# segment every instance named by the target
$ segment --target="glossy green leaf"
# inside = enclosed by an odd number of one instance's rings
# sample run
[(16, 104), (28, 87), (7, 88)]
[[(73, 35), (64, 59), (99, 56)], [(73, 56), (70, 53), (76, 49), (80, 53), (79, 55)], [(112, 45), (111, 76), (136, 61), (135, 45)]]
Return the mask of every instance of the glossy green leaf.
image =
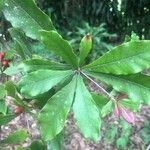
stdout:
[(12, 81), (7, 81), (5, 84), (5, 90), (7, 91), (7, 95), (12, 97), (15, 98), (16, 96), (16, 88)]
[(4, 86), (0, 84), (0, 99), (3, 99), (5, 97), (6, 93)]
[(64, 126), (65, 122), (66, 119), (74, 98), (75, 87), (76, 83), (76, 77), (74, 77), (72, 81), (49, 99), (47, 103), (43, 108), (39, 115), (38, 119), (41, 127), (41, 134), (43, 139), (47, 141), (52, 139), (58, 134), (61, 132)]
[(142, 40), (144, 41), (133, 41), (125, 43), (116, 47), (110, 51), (105, 54), (101, 57), (85, 67), (88, 70), (96, 72), (106, 73), (117, 74), (117, 75), (124, 74), (124, 75), (129, 74), (141, 72), (143, 70), (150, 67), (150, 41)]
[(25, 139), (29, 136), (28, 135), (26, 130), (21, 129), (16, 131), (15, 132), (10, 134), (11, 135), (7, 135), (9, 136), (7, 137), (3, 140), (0, 142), (3, 144), (17, 144), (22, 142), (26, 140)]
[(14, 50), (18, 56), (19, 55), (24, 61), (26, 58), (26, 54), (25, 56), (24, 50), (20, 43), (19, 42), (15, 40), (14, 46)]
[(109, 100), (107, 100), (109, 99), (99, 94), (92, 92), (91, 94), (93, 98), (93, 100), (94, 100), (96, 104), (98, 109), (99, 109), (99, 111), (100, 113), (104, 105), (106, 105)]
[(95, 140), (95, 141), (98, 140), (99, 136), (100, 128), (101, 124), (101, 120), (100, 120), (98, 108), (97, 108), (93, 99), (91, 95), (87, 89), (85, 85), (81, 76), (78, 76), (76, 91), (75, 99), (74, 102), (73, 107), (74, 117), (79, 128), (83, 135), (87, 138), (89, 138)]
[(9, 31), (11, 35), (11, 36), (14, 40), (15, 42), (16, 40), (16, 45), (15, 50), (23, 57), (21, 58), (26, 58), (26, 59), (31, 57), (32, 51), (31, 42), (27, 39), (25, 35), (21, 30), (13, 28), (12, 28), (10, 29), (9, 30)]
[(75, 67), (77, 67), (77, 58), (73, 51), (73, 50), (69, 43), (60, 36), (62, 35), (60, 35), (55, 31), (40, 31), (41, 36), (41, 40), (47, 49), (48, 49), (52, 51), (59, 56), (63, 58), (63, 60), (67, 62), (69, 64)]
[(39, 9), (36, 5), (34, 1), (35, 0), (4, 0), (4, 4), (5, 6), (3, 10), (5, 16), (7, 20), (11, 22), (12, 26), (18, 28), (22, 29), (26, 34), (28, 36), (34, 39), (38, 39), (40, 38), (39, 33), (38, 31), (42, 29), (45, 30), (54, 30), (54, 28), (50, 18)]
[(39, 70), (28, 74), (24, 76), (18, 84), (20, 89), (20, 92), (24, 95), (28, 97), (33, 97), (41, 94), (48, 91), (49, 90), (54, 86), (57, 85), (57, 84), (68, 76), (70, 76), (73, 72), (69, 70), (67, 71), (60, 71), (44, 70)]
[(42, 69), (57, 70), (67, 70), (71, 68), (71, 67), (68, 66), (68, 65), (52, 61), (41, 59), (30, 59), (32, 60), (27, 60), (23, 62), (24, 63), (20, 65), (20, 68), (24, 68), (22, 69), (26, 72), (31, 72), (42, 68)]
[(0, 113), (4, 113), (2, 114), (6, 115), (7, 109), (7, 107), (4, 100), (2, 99), (0, 99)]
[(21, 70), (17, 65), (13, 65), (11, 63), (9, 67), (5, 69), (3, 73), (9, 76), (16, 75), (20, 74)]
[(5, 57), (3, 57), (7, 60), (9, 60), (13, 59), (13, 58), (15, 51), (12, 49), (8, 50), (5, 52)]
[(14, 99), (12, 99), (14, 103), (15, 104), (20, 106), (25, 107), (25, 106), (22, 100), (17, 94), (16, 85), (13, 85), (15, 84), (11, 81), (7, 81), (5, 84), (5, 88), (7, 92), (7, 96), (10, 96)]
[(17, 116), (13, 114), (8, 114), (6, 115), (0, 114), (0, 126), (4, 125), (11, 121), (12, 120)]
[(113, 105), (112, 101), (110, 101), (105, 105), (104, 105), (101, 111), (102, 118), (103, 117), (104, 117), (110, 113), (111, 113), (113, 109)]
[(37, 96), (36, 98), (36, 102), (35, 103), (37, 107), (38, 105), (38, 108), (43, 108), (49, 99), (60, 90), (68, 84), (69, 84), (72, 79), (72, 75), (70, 76), (69, 76), (57, 84), (58, 85), (54, 87), (50, 90), (45, 93), (42, 94)]
[(48, 91), (44, 93), (37, 96), (36, 96), (34, 105), (40, 109), (42, 109), (50, 98), (56, 93), (55, 89), (53, 88)]
[(79, 48), (80, 52), (79, 59), (79, 64), (81, 65), (84, 61), (84, 60), (87, 56), (91, 50), (92, 48), (92, 42), (91, 35), (88, 34), (84, 36), (80, 43), (80, 47)]
[(94, 73), (92, 73), (88, 74), (94, 77), (99, 80), (103, 81), (108, 84), (113, 86), (113, 88), (117, 91), (124, 92), (128, 94), (129, 98), (130, 98), (135, 102), (141, 102), (141, 101), (147, 104), (150, 104), (150, 76), (149, 76), (142, 74), (138, 73), (140, 74), (126, 75), (114, 75), (110, 74)]

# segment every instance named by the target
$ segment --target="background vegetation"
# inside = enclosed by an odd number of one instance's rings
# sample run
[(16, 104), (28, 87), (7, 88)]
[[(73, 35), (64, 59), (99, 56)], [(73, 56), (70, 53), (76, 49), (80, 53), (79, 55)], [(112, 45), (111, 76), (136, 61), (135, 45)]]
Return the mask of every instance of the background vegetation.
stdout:
[[(92, 34), (93, 42), (93, 50), (90, 55), (87, 61), (90, 61), (100, 55), (109, 50), (115, 45), (125, 40), (126, 35), (131, 35), (132, 30), (142, 39), (150, 39), (150, 4), (150, 0), (87, 0), (50, 0), (36, 0), (40, 8), (46, 12), (52, 19), (57, 29), (72, 45), (78, 52), (78, 44), (83, 36), (88, 33)], [(106, 133), (106, 139), (103, 139), (109, 143), (117, 144), (115, 146), (123, 150), (131, 142), (128, 137), (133, 132), (130, 126), (123, 122), (122, 130), (119, 125), (117, 129), (110, 125)], [(9, 32), (6, 30), (10, 27), (10, 23), (7, 22), (2, 14), (0, 14), (0, 41), (2, 45), (1, 49), (5, 48), (8, 49), (10, 38)], [(148, 118), (142, 129), (139, 133), (145, 143), (144, 147), (146, 147), (150, 142), (148, 138), (149, 123)], [(35, 54), (40, 53), (46, 57), (54, 57), (53, 55), (43, 54), (42, 47), (35, 41), (28, 39), (32, 44), (31, 48)]]

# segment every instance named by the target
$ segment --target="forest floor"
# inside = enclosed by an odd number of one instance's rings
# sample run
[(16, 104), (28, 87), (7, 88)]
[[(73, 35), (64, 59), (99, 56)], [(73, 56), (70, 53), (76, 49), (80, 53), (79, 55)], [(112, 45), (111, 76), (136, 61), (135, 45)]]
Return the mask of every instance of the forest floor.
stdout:
[[(100, 140), (96, 143), (89, 141), (85, 140), (77, 128), (73, 119), (73, 115), (71, 112), (66, 122), (65, 129), (65, 138), (63, 148), (63, 150), (117, 150), (115, 143), (115, 140), (111, 143), (105, 141), (103, 135), (102, 135)], [(128, 142), (129, 140), (127, 147), (123, 149), (125, 150), (150, 150), (150, 127), (146, 128), (143, 123), (148, 122), (150, 125), (150, 106), (142, 106), (140, 112), (135, 115), (136, 119), (136, 122), (132, 129), (132, 131), (129, 137), (128, 138)], [(21, 146), (26, 147), (30, 144), (33, 139), (39, 139), (40, 136), (38, 128), (36, 123), (32, 117), (28, 114), (23, 113), (13, 120), (8, 124), (4, 126), (2, 126), (0, 136), (2, 138), (6, 137), (10, 133), (15, 131), (18, 129), (27, 129), (30, 136), (26, 140)], [(113, 114), (110, 114), (110, 115), (106, 117), (104, 121), (106, 125), (106, 126), (102, 127), (101, 131), (103, 134), (107, 130), (107, 124), (109, 124), (109, 122), (114, 122), (114, 126), (118, 126), (117, 120), (116, 119)], [(14, 112), (15, 106), (12, 102), (11, 98), (7, 97), (6, 101), (9, 108)], [(0, 147), (0, 150), (14, 150), (16, 149), (16, 145), (6, 145), (5, 149)], [(33, 111), (36, 112), (36, 110)]]

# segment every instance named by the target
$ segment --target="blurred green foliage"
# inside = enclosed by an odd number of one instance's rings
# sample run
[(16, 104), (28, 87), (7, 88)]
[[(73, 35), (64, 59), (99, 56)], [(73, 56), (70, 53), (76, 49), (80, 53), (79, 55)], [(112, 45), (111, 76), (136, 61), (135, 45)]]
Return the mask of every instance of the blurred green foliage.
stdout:
[[(35, 0), (38, 4), (39, 7), (52, 17), (52, 19), (57, 27), (61, 32), (72, 31), (70, 32), (75, 32), (75, 28), (77, 27), (81, 27), (81, 25), (84, 21), (89, 23), (90, 26), (98, 26), (102, 23), (105, 23), (108, 30), (108, 32), (117, 34), (119, 38), (118, 39), (119, 41), (123, 41), (126, 34), (130, 35), (131, 31), (133, 31), (138, 34), (141, 38), (149, 39), (150, 37), (150, 27), (149, 29), (150, 23), (150, 1), (148, 0), (93, 0), (58, 0), (60, 1), (54, 0), (51, 1), (47, 0)], [(0, 15), (0, 33), (4, 33), (6, 35), (6, 31), (9, 25), (3, 17), (1, 13)]]
[(82, 21), (84, 21), (88, 22), (90, 26), (99, 26), (102, 22), (106, 23), (108, 31), (112, 33), (116, 33), (120, 36), (118, 40), (120, 41), (124, 40), (125, 35), (128, 34), (130, 35), (131, 31), (133, 31), (138, 34), (141, 38), (149, 39), (150, 37), (150, 27), (149, 29), (150, 23), (150, 1), (148, 0), (91, 0), (58, 0), (60, 1), (54, 0), (51, 1), (47, 0), (37, 0), (40, 7), (45, 10), (45, 12), (52, 16), (53, 20), (54, 20), (56, 25), (60, 27), (61, 30), (64, 26), (69, 31), (74, 31), (75, 26), (81, 26)]
[[(94, 58), (98, 55), (103, 54), (107, 50), (111, 49), (112, 46), (111, 43), (118, 42), (122, 42), (125, 38), (126, 35), (130, 35), (133, 30), (141, 38), (150, 39), (150, 27), (149, 29), (150, 23), (149, 21), (150, 17), (150, 1), (148, 0), (91, 0), (58, 0), (60, 1), (54, 0), (51, 1), (47, 0), (35, 0), (40, 8), (46, 12), (52, 19), (57, 29), (65, 38), (68, 37), (74, 48), (78, 50), (78, 44), (81, 39), (85, 34), (89, 33), (92, 35), (94, 43), (93, 44), (93, 50), (91, 54)], [(10, 25), (4, 18), (0, 12), (0, 34), (4, 34), (9, 41), (9, 34), (7, 30)], [(1, 43), (4, 43), (3, 39), (1, 36), (0, 39)], [(117, 35), (114, 39), (114, 32)]]

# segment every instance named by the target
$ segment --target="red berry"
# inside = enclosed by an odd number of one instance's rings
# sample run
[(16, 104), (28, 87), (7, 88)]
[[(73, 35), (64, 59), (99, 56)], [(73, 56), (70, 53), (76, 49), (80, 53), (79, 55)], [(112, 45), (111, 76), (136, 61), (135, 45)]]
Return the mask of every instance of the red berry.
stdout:
[(9, 65), (9, 61), (7, 60), (3, 60), (2, 63), (3, 66), (8, 67)]
[(0, 61), (2, 61), (5, 55), (5, 53), (4, 52), (0, 52)]
[(19, 107), (18, 106), (15, 110), (15, 114), (21, 114), (22, 113), (22, 109)]

